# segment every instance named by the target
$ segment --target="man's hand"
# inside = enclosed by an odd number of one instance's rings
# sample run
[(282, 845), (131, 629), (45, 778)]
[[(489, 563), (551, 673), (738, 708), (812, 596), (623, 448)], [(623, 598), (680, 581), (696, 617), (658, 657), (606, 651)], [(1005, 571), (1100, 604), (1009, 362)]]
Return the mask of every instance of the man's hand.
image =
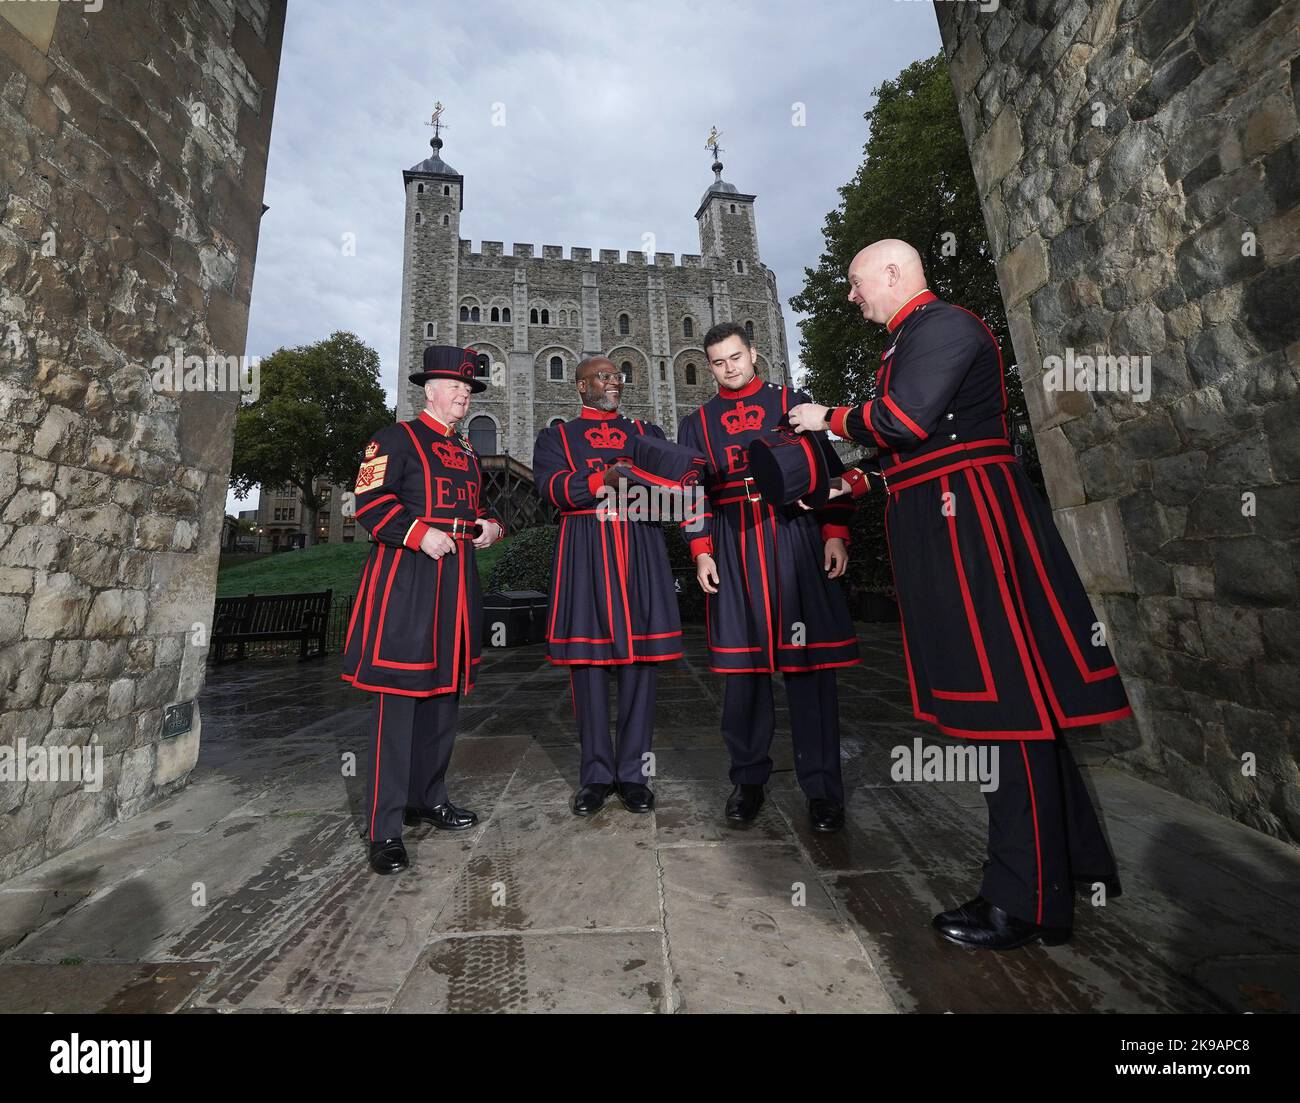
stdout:
[(697, 580), (701, 588), (705, 593), (714, 594), (718, 593), (719, 577), (715, 561), (713, 557), (707, 553), (702, 553), (696, 557)]
[(474, 548), (484, 550), (500, 539), (503, 533), (503, 528), (497, 521), (487, 518), (483, 518), (479, 520), (480, 532), (472, 541)]
[(809, 402), (800, 404), (791, 408), (788, 413), (788, 419), (791, 426), (796, 432), (814, 432), (829, 429), (826, 418), (829, 412), (829, 407)]
[(420, 550), (434, 559), (439, 559), (446, 554), (456, 552), (456, 542), (446, 533), (434, 528), (429, 528), (425, 533), (420, 544)]
[(824, 568), (827, 573), (827, 577), (832, 579), (837, 578), (844, 574), (848, 564), (848, 554), (847, 547), (843, 539), (838, 537), (825, 540), (824, 561)]
[[(829, 501), (850, 493), (850, 489), (843, 479), (837, 476), (831, 479), (830, 488), (827, 499)], [(805, 511), (815, 508), (806, 503), (803, 499), (798, 499), (798, 505)]]

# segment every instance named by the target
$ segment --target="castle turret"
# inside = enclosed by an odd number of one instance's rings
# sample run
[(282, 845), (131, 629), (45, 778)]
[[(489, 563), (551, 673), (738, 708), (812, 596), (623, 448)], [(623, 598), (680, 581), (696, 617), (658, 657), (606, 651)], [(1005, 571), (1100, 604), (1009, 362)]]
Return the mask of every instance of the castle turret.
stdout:
[(413, 417), (424, 404), (420, 389), (406, 382), (408, 374), (419, 369), (425, 347), (431, 344), (457, 344), (457, 295), (460, 216), (463, 206), (463, 177), (441, 158), (439, 111), (434, 116), (435, 135), (430, 143), (432, 155), (402, 173), (406, 196), (404, 229), (401, 325), (397, 387), (397, 418), (403, 420)]
[(712, 167), (715, 177), (714, 182), (705, 192), (695, 215), (699, 228), (701, 253), (724, 261), (720, 271), (741, 275), (748, 274), (759, 266), (759, 256), (754, 206), (755, 195), (741, 193), (736, 186), (722, 179), (723, 165), (716, 157), (720, 150), (715, 146), (715, 158)]

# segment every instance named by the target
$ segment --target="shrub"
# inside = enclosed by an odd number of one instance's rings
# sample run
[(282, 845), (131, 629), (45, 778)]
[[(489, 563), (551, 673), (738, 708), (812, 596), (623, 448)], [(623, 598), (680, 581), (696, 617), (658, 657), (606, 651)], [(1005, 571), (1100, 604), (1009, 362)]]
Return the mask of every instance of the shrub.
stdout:
[(484, 587), (486, 592), (510, 590), (531, 590), (550, 593), (557, 528), (554, 524), (527, 528), (502, 540), (500, 554), (493, 565)]

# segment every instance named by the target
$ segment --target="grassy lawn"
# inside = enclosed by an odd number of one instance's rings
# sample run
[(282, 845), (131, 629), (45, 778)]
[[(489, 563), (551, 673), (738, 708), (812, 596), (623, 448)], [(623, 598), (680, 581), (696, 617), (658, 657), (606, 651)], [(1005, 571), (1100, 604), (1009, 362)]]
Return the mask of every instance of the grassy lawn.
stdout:
[[(219, 572), (217, 596), (236, 596), (250, 593), (273, 594), (312, 592), (333, 589), (335, 597), (354, 594), (369, 547), (368, 541), (349, 544), (329, 544), (262, 557), (251, 561), (223, 567)], [(497, 556), (504, 545), (503, 541), (477, 556), (480, 575), (485, 581)]]

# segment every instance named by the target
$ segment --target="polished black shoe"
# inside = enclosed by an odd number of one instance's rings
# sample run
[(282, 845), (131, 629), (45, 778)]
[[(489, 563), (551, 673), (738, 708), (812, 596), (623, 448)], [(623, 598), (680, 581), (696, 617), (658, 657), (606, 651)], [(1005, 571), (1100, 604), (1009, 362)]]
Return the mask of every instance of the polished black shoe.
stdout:
[(1059, 945), (1068, 941), (1072, 934), (1072, 928), (1042, 926), (1016, 918), (982, 897), (977, 897), (956, 909), (940, 913), (933, 918), (932, 924), (942, 937), (966, 947), (1000, 950), (1014, 949), (1035, 942), (1050, 946)]
[(440, 830), (457, 831), (469, 829), (478, 823), (478, 817), (475, 812), (460, 808), (449, 801), (442, 804), (427, 808), (408, 807), (405, 811), (404, 822), (406, 826), (417, 826), (422, 822), (428, 823)]
[(575, 815), (582, 816), (592, 816), (604, 806), (612, 787), (604, 782), (581, 786), (575, 795), (572, 805), (572, 810)]
[(408, 868), (409, 862), (402, 838), (398, 837), (371, 842), (369, 848), (369, 862), (373, 871), (382, 875), (394, 874)]
[(841, 830), (844, 825), (844, 810), (842, 806), (829, 799), (821, 798), (811, 798), (809, 802), (809, 813), (812, 830), (822, 833), (832, 833)]
[(755, 819), (764, 802), (764, 786), (760, 784), (737, 784), (727, 802), (725, 812), (726, 818), (734, 822), (748, 823)]
[(655, 799), (654, 794), (647, 784), (620, 782), (615, 785), (615, 790), (620, 801), (629, 812), (638, 813), (647, 813), (653, 810), (655, 805)]

